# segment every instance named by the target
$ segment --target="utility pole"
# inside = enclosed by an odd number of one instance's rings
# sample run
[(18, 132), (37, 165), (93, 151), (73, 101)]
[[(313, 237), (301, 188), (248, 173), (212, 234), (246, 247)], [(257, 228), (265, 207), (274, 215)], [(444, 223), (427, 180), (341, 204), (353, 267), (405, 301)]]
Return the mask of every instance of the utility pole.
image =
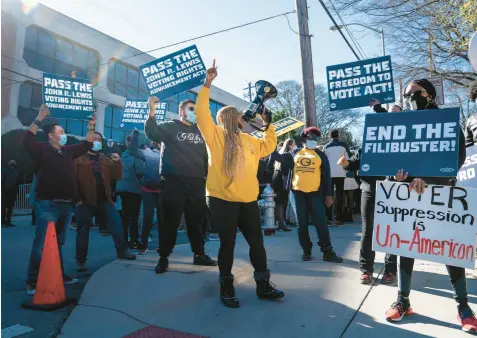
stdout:
[(311, 37), (309, 33), (308, 20), (308, 9), (306, 0), (296, 0), (297, 18), (298, 24), (299, 40), (301, 55), (301, 64), (303, 87), (303, 92), (305, 112), (305, 121), (307, 127), (316, 126), (316, 112), (315, 93), (313, 69), (311, 43)]
[(249, 102), (252, 102), (252, 83), (250, 82), (248, 82), (248, 87), (242, 89), (244, 90), (248, 90), (248, 94)]

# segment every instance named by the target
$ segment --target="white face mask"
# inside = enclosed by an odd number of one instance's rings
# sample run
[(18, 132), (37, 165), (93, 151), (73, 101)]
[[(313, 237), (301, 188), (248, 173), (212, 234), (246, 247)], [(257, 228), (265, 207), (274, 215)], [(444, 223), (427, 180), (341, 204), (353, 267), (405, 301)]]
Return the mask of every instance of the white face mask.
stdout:
[(188, 111), (186, 120), (193, 124), (196, 124), (197, 121), (195, 112), (193, 111)]
[(313, 140), (307, 140), (305, 146), (307, 147), (305, 148), (312, 149), (316, 149), (318, 145), (317, 141)]

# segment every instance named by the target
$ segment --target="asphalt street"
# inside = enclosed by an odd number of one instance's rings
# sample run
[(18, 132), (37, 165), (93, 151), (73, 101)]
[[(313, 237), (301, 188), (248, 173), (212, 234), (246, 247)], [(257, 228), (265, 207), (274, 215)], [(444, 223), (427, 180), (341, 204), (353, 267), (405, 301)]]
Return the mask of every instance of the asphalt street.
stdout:
[[(53, 312), (45, 312), (22, 309), (20, 304), (32, 298), (26, 294), (25, 281), (30, 252), (36, 226), (32, 226), (30, 216), (18, 216), (12, 222), (18, 226), (1, 230), (1, 241), (2, 245), (1, 256), (1, 294), (2, 298), (1, 313), (1, 325), (2, 329), (18, 324), (29, 327), (35, 330), (20, 337), (24, 338), (40, 337), (56, 337), (62, 325), (72, 311), (73, 305)], [(115, 259), (116, 254), (111, 236), (100, 235), (98, 229), (90, 229), (90, 242), (88, 259), (87, 263), (88, 271), (84, 273), (76, 273), (75, 250), (75, 240), (76, 234), (75, 230), (68, 228), (67, 239), (62, 251), (65, 265), (65, 274), (79, 278), (79, 284), (66, 286), (67, 297), (79, 298), (85, 285), (94, 272)], [(149, 244), (152, 249), (157, 248), (157, 229), (153, 228), (153, 242)], [(178, 244), (187, 243), (187, 236), (179, 233)]]

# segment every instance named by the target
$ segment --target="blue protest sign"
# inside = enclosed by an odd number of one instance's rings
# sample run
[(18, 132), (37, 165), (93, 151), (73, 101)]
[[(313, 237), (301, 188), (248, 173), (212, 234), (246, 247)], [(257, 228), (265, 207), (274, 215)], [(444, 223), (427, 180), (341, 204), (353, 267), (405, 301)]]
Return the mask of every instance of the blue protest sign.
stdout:
[(458, 169), (460, 128), (459, 122), (459, 108), (441, 109), (394, 113), (366, 114), (360, 164), (360, 176), (394, 176), (398, 170), (403, 169), (412, 177), (451, 177), (457, 175)]
[(331, 111), (362, 107), (367, 106), (374, 97), (382, 103), (390, 103), (395, 101), (391, 59), (389, 55), (381, 57), (337, 65), (329, 66), (326, 68), (328, 84), (329, 104)]
[[(147, 103), (148, 99), (127, 99), (123, 109), (123, 113), (120, 125), (121, 128), (129, 129), (131, 130), (135, 128), (140, 129), (144, 128), (144, 124), (149, 116), (149, 108)], [(159, 103), (156, 107), (156, 121), (160, 122), (164, 121), (166, 113), (167, 105), (167, 101)]]
[(140, 67), (146, 86), (151, 96), (156, 96), (161, 100), (196, 87), (202, 85), (206, 76), (206, 68), (195, 44), (193, 46), (183, 49), (146, 64)]
[(459, 171), (457, 177), (458, 182), (457, 182), (456, 186), (477, 188), (477, 145), (472, 146), (466, 149), (466, 158), (465, 162)]
[(49, 106), (51, 117), (63, 117), (77, 119), (83, 119), (93, 115), (94, 109), (93, 88), (90, 82), (87, 80), (52, 74), (43, 73), (43, 103)]

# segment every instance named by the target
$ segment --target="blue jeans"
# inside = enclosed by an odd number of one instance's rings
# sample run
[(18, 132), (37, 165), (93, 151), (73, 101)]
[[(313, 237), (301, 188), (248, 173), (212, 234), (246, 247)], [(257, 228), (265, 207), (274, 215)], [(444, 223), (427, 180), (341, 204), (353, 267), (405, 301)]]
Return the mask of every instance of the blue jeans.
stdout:
[(312, 243), (309, 234), (309, 224), (308, 219), (310, 214), (312, 222), (316, 229), (319, 241), (317, 242), (323, 253), (327, 252), (333, 249), (332, 246), (327, 221), (323, 197), (320, 191), (307, 193), (299, 191), (291, 191), (290, 200), (295, 207), (299, 230), (298, 228), (299, 241), (304, 251), (310, 251), (312, 248)]
[(141, 237), (141, 243), (146, 249), (148, 245), (148, 239), (151, 232), (154, 216), (154, 210), (156, 210), (157, 219), (159, 224), (160, 214), (160, 193), (157, 193), (142, 191), (143, 215), (143, 221)]
[(27, 274), (27, 283), (36, 283), (38, 276), (42, 255), (47, 229), (49, 222), (54, 222), (55, 226), (58, 246), (61, 263), (61, 266), (64, 276), (62, 252), (62, 247), (66, 239), (66, 228), (71, 222), (73, 212), (73, 208), (71, 204), (57, 202), (50, 200), (40, 200), (35, 203), (35, 211), (37, 220), (36, 227), (35, 236), (32, 247)]
[(99, 203), (97, 208), (92, 207), (85, 204), (75, 206), (75, 213), (77, 220), (76, 252), (76, 259), (78, 262), (85, 263), (87, 259), (89, 240), (89, 233), (93, 215), (98, 211), (105, 218), (105, 224), (113, 239), (117, 251), (127, 249), (127, 242), (125, 242), (122, 227), (122, 220), (115, 206), (111, 204), (106, 200)]

